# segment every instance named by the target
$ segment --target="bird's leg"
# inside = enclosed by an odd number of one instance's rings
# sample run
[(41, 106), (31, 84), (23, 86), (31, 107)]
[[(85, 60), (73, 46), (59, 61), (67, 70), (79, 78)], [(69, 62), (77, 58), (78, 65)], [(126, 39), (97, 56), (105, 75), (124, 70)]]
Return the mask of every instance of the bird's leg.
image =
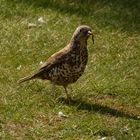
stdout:
[(70, 103), (72, 99), (71, 100), (71, 96), (68, 94), (67, 87), (65, 85), (64, 87), (66, 95), (66, 100)]
[(55, 99), (57, 96), (56, 87), (54, 83), (52, 83), (52, 95)]

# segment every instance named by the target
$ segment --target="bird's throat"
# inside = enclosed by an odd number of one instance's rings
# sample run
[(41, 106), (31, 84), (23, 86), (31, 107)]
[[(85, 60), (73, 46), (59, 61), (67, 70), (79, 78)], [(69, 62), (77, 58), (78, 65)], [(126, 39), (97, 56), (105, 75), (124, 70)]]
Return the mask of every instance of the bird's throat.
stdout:
[(81, 39), (79, 42), (81, 48), (88, 46), (87, 45), (87, 39)]

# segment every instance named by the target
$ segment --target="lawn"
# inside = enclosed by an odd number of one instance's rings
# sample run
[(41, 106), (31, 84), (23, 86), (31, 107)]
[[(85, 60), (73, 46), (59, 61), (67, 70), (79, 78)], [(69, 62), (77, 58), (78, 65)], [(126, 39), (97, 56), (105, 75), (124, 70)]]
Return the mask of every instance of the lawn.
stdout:
[[(76, 1), (72, 0), (20, 0), (0, 0), (0, 75), (0, 139), (5, 140), (60, 140), (123, 140), (140, 140), (140, 0), (89, 0), (85, 1), (79, 0)], [(72, 104), (67, 104), (64, 99), (65, 95), (63, 87), (57, 86), (54, 94), (53, 88), (49, 81), (34, 80), (21, 85), (17, 85), (16, 81), (20, 78), (31, 74), (39, 68), (41, 63), (46, 61), (48, 57), (65, 46), (69, 41), (76, 27), (83, 24), (88, 25), (92, 27), (95, 37), (95, 43), (93, 46), (91, 38), (88, 42), (89, 58), (87, 67), (82, 77), (75, 83), (69, 86), (69, 92), (73, 98)], [(66, 116), (58, 116), (59, 112), (63, 112)], [(43, 23), (37, 20), (43, 18)]]

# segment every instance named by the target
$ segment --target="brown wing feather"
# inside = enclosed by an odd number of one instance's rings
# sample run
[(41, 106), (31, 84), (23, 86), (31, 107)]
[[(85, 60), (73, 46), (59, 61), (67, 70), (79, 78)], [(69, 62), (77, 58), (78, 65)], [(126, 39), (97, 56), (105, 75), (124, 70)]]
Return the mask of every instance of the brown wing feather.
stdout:
[(24, 77), (18, 80), (17, 83), (23, 83), (23, 82), (31, 80), (36, 78), (45, 79), (47, 78), (46, 75), (54, 66), (55, 68), (55, 65), (59, 65), (63, 63), (65, 60), (66, 62), (66, 59), (67, 55), (70, 50), (70, 48), (68, 44), (67, 46), (58, 52), (57, 52), (50, 57), (49, 58), (46, 63), (44, 63), (38, 71), (34, 74), (30, 76)]
[(50, 57), (48, 58), (47, 62), (44, 63), (41, 67), (34, 75), (34, 76), (39, 78), (43, 78), (45, 73), (50, 72), (48, 71), (52, 69), (50, 68), (52, 68), (56, 65), (60, 65), (62, 63), (66, 61), (66, 59), (67, 55), (70, 50), (69, 44), (68, 46), (67, 46), (58, 52), (57, 52)]

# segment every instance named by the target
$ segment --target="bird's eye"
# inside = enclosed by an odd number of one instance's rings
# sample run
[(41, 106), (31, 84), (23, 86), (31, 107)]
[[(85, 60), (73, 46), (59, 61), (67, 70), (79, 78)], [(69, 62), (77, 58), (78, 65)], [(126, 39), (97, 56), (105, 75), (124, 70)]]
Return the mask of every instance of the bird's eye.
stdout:
[(80, 29), (80, 32), (82, 32), (82, 29)]

